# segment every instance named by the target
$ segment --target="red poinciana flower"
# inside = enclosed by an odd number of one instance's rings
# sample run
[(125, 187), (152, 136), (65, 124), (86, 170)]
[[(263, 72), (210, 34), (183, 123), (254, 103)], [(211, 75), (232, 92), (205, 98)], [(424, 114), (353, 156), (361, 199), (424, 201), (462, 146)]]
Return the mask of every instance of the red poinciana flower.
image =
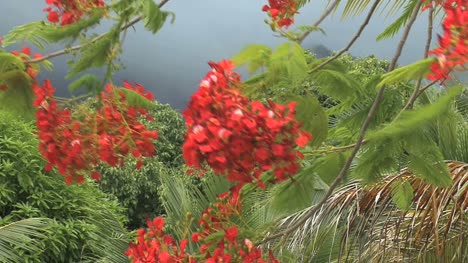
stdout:
[(149, 230), (141, 229), (137, 232), (138, 235), (136, 241), (130, 245), (126, 253), (134, 263), (147, 262), (147, 263), (166, 262), (197, 262), (194, 258), (199, 258), (201, 262), (209, 262), (216, 263), (220, 262), (271, 263), (280, 263), (270, 252), (265, 260), (261, 249), (257, 247), (249, 240), (241, 237), (237, 226), (232, 221), (232, 216), (237, 216), (240, 212), (240, 204), (237, 193), (237, 188), (233, 191), (224, 193), (220, 195), (217, 202), (204, 211), (199, 221), (199, 225), (200, 229), (192, 234), (191, 242), (197, 243), (201, 244), (197, 255), (191, 254), (185, 251), (187, 245), (189, 241), (185, 239), (178, 244), (172, 237), (164, 233), (164, 220), (161, 218), (156, 218), (152, 221), (147, 221)]
[(297, 160), (302, 157), (301, 153), (295, 149), (295, 145), (304, 146), (312, 136), (301, 130), (300, 125), (294, 118), (295, 112), (295, 102), (285, 106), (269, 101), (268, 106), (258, 101), (253, 101), (242, 95), (238, 87), (240, 83), (239, 75), (232, 71), (233, 65), (230, 61), (223, 61), (219, 63), (209, 63), (213, 70), (208, 73), (201, 83), (198, 91), (192, 95), (188, 108), (183, 113), (188, 127), (188, 131), (183, 148), (183, 155), (188, 165), (200, 169), (205, 162), (217, 173), (226, 175), (229, 180), (244, 184), (255, 181), (263, 187), (263, 183), (259, 178), (262, 173), (272, 170), (276, 181), (281, 181), (296, 173), (299, 168)]
[(278, 27), (289, 27), (294, 21), (294, 16), (297, 12), (297, 2), (293, 0), (268, 0), (269, 5), (263, 5), (262, 11), (267, 12)]
[[(37, 119), (38, 135), (40, 142), (39, 149), (44, 158), (48, 161), (46, 170), (50, 170), (56, 165), (60, 174), (65, 177), (66, 183), (76, 182), (80, 183), (84, 181), (84, 177), (91, 172), (91, 179), (99, 180), (99, 173), (93, 170), (100, 160), (112, 166), (123, 164), (123, 158), (130, 154), (138, 159), (137, 168), (142, 166), (142, 157), (154, 155), (155, 149), (153, 140), (157, 138), (157, 132), (147, 130), (145, 126), (138, 121), (138, 117), (147, 115), (146, 110), (128, 104), (124, 93), (116, 89), (111, 85), (106, 85), (106, 91), (100, 95), (101, 103), (95, 112), (88, 112), (82, 113), (78, 111), (74, 112), (68, 109), (60, 109), (53, 97), (55, 90), (47, 79), (41, 87), (35, 85), (33, 89), (36, 95), (34, 106), (38, 108), (36, 114)], [(125, 83), (126, 87), (149, 97), (148, 93), (143, 93), (141, 85), (134, 88), (129, 84)]]
[(46, 0), (48, 7), (42, 11), (48, 12), (47, 18), (50, 22), (55, 23), (60, 23), (60, 25), (66, 25), (71, 24), (76, 22), (92, 8), (101, 7), (105, 6), (105, 0)]
[(184, 262), (191, 263), (196, 262), (195, 259), (191, 258), (185, 251), (188, 241), (183, 239), (178, 246), (176, 242), (171, 236), (164, 233), (164, 218), (155, 218), (153, 221), (147, 220), (149, 230), (143, 229), (139, 229), (137, 233), (137, 238), (135, 242), (130, 244), (126, 254), (131, 260), (134, 263), (180, 263)]
[(449, 73), (457, 67), (464, 68), (466, 63), (468, 62), (468, 0), (448, 0), (444, 1), (437, 1), (437, 3), (443, 6), (446, 16), (443, 22), (444, 35), (439, 36), (439, 47), (429, 52), (437, 57), (437, 61), (431, 65), (431, 72), (427, 77), (431, 80), (443, 80), (450, 79)]

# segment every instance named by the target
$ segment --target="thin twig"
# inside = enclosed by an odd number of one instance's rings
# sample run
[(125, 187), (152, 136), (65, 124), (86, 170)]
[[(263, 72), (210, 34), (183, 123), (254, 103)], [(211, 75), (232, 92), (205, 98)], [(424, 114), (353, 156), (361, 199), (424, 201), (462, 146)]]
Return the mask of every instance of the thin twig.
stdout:
[[(327, 192), (320, 202), (318, 203), (308, 211), (305, 214), (299, 221), (289, 227), (285, 230), (281, 232), (267, 237), (258, 244), (263, 244), (274, 239), (288, 235), (300, 227), (318, 210), (322, 207), (347, 174), (348, 171), (363, 142), (365, 134), (371, 122), (382, 99), (386, 87), (384, 85), (378, 92), (364, 122), (362, 126), (356, 143), (351, 154), (335, 180), (334, 181), (329, 188)], [(416, 19), (422, 3), (422, 1), (419, 1), (414, 10), (406, 26), (391, 63), (387, 71), (389, 72), (395, 69), (399, 57), (405, 44), (413, 24)]]
[[(48, 59), (66, 54), (70, 53), (73, 51), (79, 50), (101, 39), (110, 33), (108, 32), (101, 34), (90, 41), (86, 43), (67, 48), (57, 51), (48, 54), (39, 58), (32, 59), (28, 60), (25, 61), (26, 64), (31, 64), (41, 62)], [(133, 26), (144, 18), (143, 16), (138, 16), (125, 25), (121, 28), (121, 32)], [(170, 0), (162, 0), (160, 4), (159, 3), (159, 8), (163, 7)]]
[(341, 0), (335, 0), (323, 13), (321, 17), (314, 23), (312, 24), (311, 29), (307, 30), (296, 40), (298, 44), (301, 44), (308, 35), (323, 22), (323, 21), (333, 10), (336, 6)]
[[(430, 47), (432, 39), (433, 23), (433, 16), (434, 10), (431, 6), (428, 12), (428, 19), (427, 38), (424, 53), (424, 59), (428, 57), (428, 54)], [(420, 90), (422, 83), (422, 78), (419, 78), (414, 90), (413, 93), (405, 106), (402, 111), (405, 111), (412, 108), (414, 103), (419, 95), (420, 95)]]
[(336, 59), (344, 53), (348, 51), (360, 36), (363, 31), (368, 24), (376, 9), (380, 2), (380, 0), (376, 0), (367, 15), (365, 20), (351, 40), (347, 45), (347, 46), (334, 55), (311, 70), (309, 73), (315, 72)]
[(440, 81), (438, 80), (434, 80), (436, 81), (431, 81), (433, 82), (429, 83), (421, 89), (420, 89), (418, 94), (417, 97), (418, 97), (427, 90), (427, 89), (431, 87), (438, 82)]

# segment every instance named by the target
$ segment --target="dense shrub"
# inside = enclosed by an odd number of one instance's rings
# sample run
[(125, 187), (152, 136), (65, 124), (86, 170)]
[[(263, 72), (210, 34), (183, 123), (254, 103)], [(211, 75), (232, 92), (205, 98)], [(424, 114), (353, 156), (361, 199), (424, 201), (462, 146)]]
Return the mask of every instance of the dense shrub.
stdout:
[[(111, 200), (92, 182), (83, 185), (67, 186), (61, 176), (54, 172), (43, 173), (44, 162), (41, 158), (37, 148), (37, 139), (33, 132), (33, 124), (25, 123), (0, 112), (0, 226), (22, 219), (34, 217), (44, 217), (54, 219), (48, 227), (46, 237), (40, 241), (40, 250), (24, 255), (24, 262), (80, 262), (89, 260), (94, 262), (107, 254), (122, 258), (127, 242), (125, 229), (123, 228), (124, 218), (117, 202)], [(119, 249), (122, 254), (115, 254)], [(113, 262), (119, 260), (114, 258)]]

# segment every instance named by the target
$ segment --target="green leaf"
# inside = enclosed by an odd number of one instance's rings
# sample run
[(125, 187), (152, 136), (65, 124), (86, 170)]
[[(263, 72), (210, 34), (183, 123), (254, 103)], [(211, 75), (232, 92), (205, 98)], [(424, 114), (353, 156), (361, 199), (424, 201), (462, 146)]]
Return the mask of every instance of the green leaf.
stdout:
[(25, 69), (25, 65), (24, 63), (19, 56), (16, 56), (10, 53), (5, 52), (1, 52), (3, 53), (0, 53), (0, 73), (4, 75), (4, 72), (13, 69), (11, 68), (18, 69), (24, 71)]
[(287, 77), (291, 83), (298, 82), (303, 82), (304, 78), (308, 76), (308, 66), (304, 51), (298, 43), (294, 42), (287, 42), (277, 47), (275, 52), (271, 56), (270, 67), (285, 67), (287, 71)]
[(378, 85), (379, 88), (385, 85), (395, 84), (399, 82), (414, 80), (424, 77), (430, 70), (430, 65), (435, 61), (434, 58), (428, 58), (411, 64), (406, 66), (400, 67), (388, 73), (383, 75), (383, 79)]
[(392, 172), (398, 169), (400, 155), (403, 150), (401, 143), (395, 139), (389, 138), (376, 142), (378, 143), (367, 143), (362, 150), (362, 154), (359, 158), (358, 164), (353, 172), (354, 176), (363, 180), (365, 184), (377, 182), (380, 176), (389, 172)]
[(315, 96), (311, 95), (304, 96), (295, 96), (290, 99), (296, 102), (296, 119), (302, 124), (302, 128), (313, 135), (313, 139), (310, 143), (311, 146), (319, 146), (326, 140), (328, 133), (328, 117), (325, 110)]
[(80, 58), (75, 62), (72, 63), (72, 67), (69, 74), (65, 78), (71, 78), (82, 72), (87, 69), (92, 67), (97, 68), (104, 66), (107, 62), (110, 56), (111, 49), (113, 46), (113, 40), (110, 36), (106, 36), (93, 43), (88, 47), (82, 51)]
[(27, 120), (32, 120), (34, 117), (35, 110), (32, 104), (34, 95), (31, 88), (31, 78), (24, 71), (20, 70), (13, 70), (8, 72), (0, 74), (0, 84), (6, 84), (7, 88), (5, 91), (0, 92), (0, 111), (4, 111), (9, 112), (15, 115), (23, 118)]
[(102, 83), (101, 82), (95, 75), (91, 74), (85, 74), (71, 83), (69, 86), (69, 91), (74, 92), (82, 88), (86, 88), (88, 92), (92, 91), (96, 91), (99, 90)]
[(462, 92), (462, 86), (456, 86), (448, 89), (446, 94), (434, 103), (420, 107), (420, 108), (410, 111), (403, 112), (399, 118), (385, 127), (373, 133), (370, 133), (366, 140), (370, 141), (383, 140), (387, 138), (400, 138), (412, 134), (415, 130), (419, 129), (423, 126), (425, 126), (446, 112), (449, 108), (454, 98)]
[(324, 182), (330, 185), (336, 178), (344, 165), (346, 161), (346, 155), (343, 153), (330, 153), (315, 160), (313, 164), (314, 170), (320, 177)]
[(312, 166), (305, 169), (290, 180), (284, 182), (272, 189), (271, 200), (271, 208), (274, 212), (272, 213), (292, 213), (312, 205), (321, 199), (328, 187), (314, 172), (314, 167)]
[(244, 48), (240, 53), (230, 59), (236, 66), (240, 66), (248, 64), (247, 69), (250, 75), (256, 71), (260, 68), (267, 65), (270, 58), (272, 52), (271, 48), (265, 45), (259, 44), (252, 44)]
[(396, 182), (392, 189), (392, 199), (399, 209), (407, 211), (410, 207), (414, 196), (414, 191), (412, 186), (408, 181), (403, 179), (404, 180), (398, 181)]
[(158, 5), (152, 0), (146, 0), (144, 3), (144, 7), (142, 8), (144, 19), (144, 24), (146, 28), (147, 29), (154, 34), (159, 31), (162, 27), (168, 15), (168, 13), (161, 11)]
[(452, 185), (452, 180), (443, 156), (439, 148), (434, 141), (431, 140), (429, 136), (416, 134), (411, 136), (407, 136), (406, 141), (405, 149), (408, 154), (408, 169), (423, 180), (435, 186), (446, 187)]
[(436, 156), (431, 156), (432, 153), (424, 152), (426, 153), (419, 153), (416, 151), (410, 152), (408, 168), (417, 176), (422, 178), (425, 181), (435, 186), (446, 187), (450, 186), (453, 182), (449, 172), (445, 163), (441, 160), (433, 162), (430, 162), (431, 160), (436, 159)]
[(155, 104), (151, 101), (134, 91), (129, 89), (124, 88), (120, 88), (115, 90), (116, 93), (121, 92), (125, 94), (126, 98), (126, 100), (130, 106), (135, 106), (143, 108), (148, 110), (154, 108)]
[(20, 42), (27, 42), (32, 44), (41, 49), (45, 49), (47, 44), (54, 43), (69, 38), (75, 39), (81, 35), (84, 30), (93, 26), (99, 23), (103, 16), (102, 10), (96, 9), (90, 12), (88, 18), (81, 19), (75, 23), (65, 26), (57, 26), (51, 23), (46, 23), (43, 21), (39, 21), (17, 26), (7, 34), (4, 38), (3, 44), (5, 47)]
[(381, 33), (377, 36), (377, 41), (390, 38), (397, 34), (400, 29), (405, 25), (411, 16), (412, 13), (414, 9), (418, 3), (418, 1), (409, 1), (404, 10), (401, 16), (399, 17)]

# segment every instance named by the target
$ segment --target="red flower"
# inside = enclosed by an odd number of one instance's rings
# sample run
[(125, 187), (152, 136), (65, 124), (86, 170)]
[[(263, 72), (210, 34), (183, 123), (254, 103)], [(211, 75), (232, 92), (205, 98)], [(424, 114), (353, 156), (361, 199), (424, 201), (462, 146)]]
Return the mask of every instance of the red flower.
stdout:
[(267, 12), (272, 19), (275, 24), (279, 27), (289, 27), (294, 21), (294, 15), (298, 13), (297, 10), (297, 2), (293, 0), (269, 0), (269, 5), (264, 5), (261, 11)]
[(42, 11), (48, 12), (47, 19), (52, 23), (59, 23), (63, 26), (77, 22), (81, 17), (85, 16), (87, 12), (94, 8), (99, 8), (105, 6), (104, 0), (89, 0), (85, 1), (81, 0), (46, 0), (47, 7)]
[(296, 163), (301, 156), (300, 152), (295, 149), (296, 145), (305, 146), (312, 136), (300, 129), (300, 124), (294, 119), (295, 111), (295, 102), (285, 105), (276, 104), (271, 101), (266, 105), (257, 101), (253, 101), (242, 95), (239, 89), (240, 84), (240, 78), (238, 74), (231, 71), (233, 64), (224, 60), (219, 63), (209, 62), (212, 69), (201, 82), (199, 90), (193, 94), (187, 109), (183, 113), (188, 127), (188, 131), (183, 148), (183, 156), (188, 166), (200, 169), (205, 163), (209, 166), (218, 174), (226, 175), (229, 180), (243, 184), (255, 181), (263, 187), (263, 183), (258, 181), (261, 174), (272, 169), (278, 182), (296, 173), (299, 167)]
[(53, 11), (52, 11), (48, 14), (47, 18), (50, 22), (55, 23), (59, 22), (59, 16), (57, 12)]
[[(36, 85), (33, 89), (36, 95), (33, 105), (37, 108), (37, 124), (40, 143), (39, 149), (41, 153), (48, 162), (47, 169), (57, 166), (58, 172), (65, 177), (67, 183), (84, 182), (84, 175), (91, 173), (92, 180), (99, 180), (100, 176), (97, 172), (92, 172), (100, 160), (112, 166), (122, 164), (124, 157), (131, 152), (137, 159), (136, 168), (141, 168), (143, 164), (142, 158), (153, 155), (155, 151), (153, 140), (157, 138), (157, 132), (147, 130), (138, 119), (141, 115), (147, 116), (147, 112), (143, 109), (128, 105), (126, 98), (119, 95), (111, 85), (106, 86), (106, 91), (100, 95), (101, 106), (97, 108), (95, 113), (73, 113), (68, 110), (60, 110), (53, 98), (54, 89), (47, 79), (41, 87)], [(138, 92), (142, 92), (142, 87), (138, 87)], [(81, 116), (79, 119), (73, 116)]]
[(237, 227), (235, 226), (225, 230), (225, 238), (231, 242), (232, 242), (237, 238), (238, 232)]
[(468, 61), (468, 1), (464, 0), (448, 0), (444, 1), (437, 1), (436, 3), (443, 6), (446, 14), (443, 24), (444, 34), (439, 37), (439, 46), (430, 52), (430, 54), (435, 55), (437, 59), (430, 67), (431, 73), (426, 77), (431, 80), (438, 80), (443, 81), (451, 78), (449, 75), (454, 69), (459, 68), (463, 69)]

